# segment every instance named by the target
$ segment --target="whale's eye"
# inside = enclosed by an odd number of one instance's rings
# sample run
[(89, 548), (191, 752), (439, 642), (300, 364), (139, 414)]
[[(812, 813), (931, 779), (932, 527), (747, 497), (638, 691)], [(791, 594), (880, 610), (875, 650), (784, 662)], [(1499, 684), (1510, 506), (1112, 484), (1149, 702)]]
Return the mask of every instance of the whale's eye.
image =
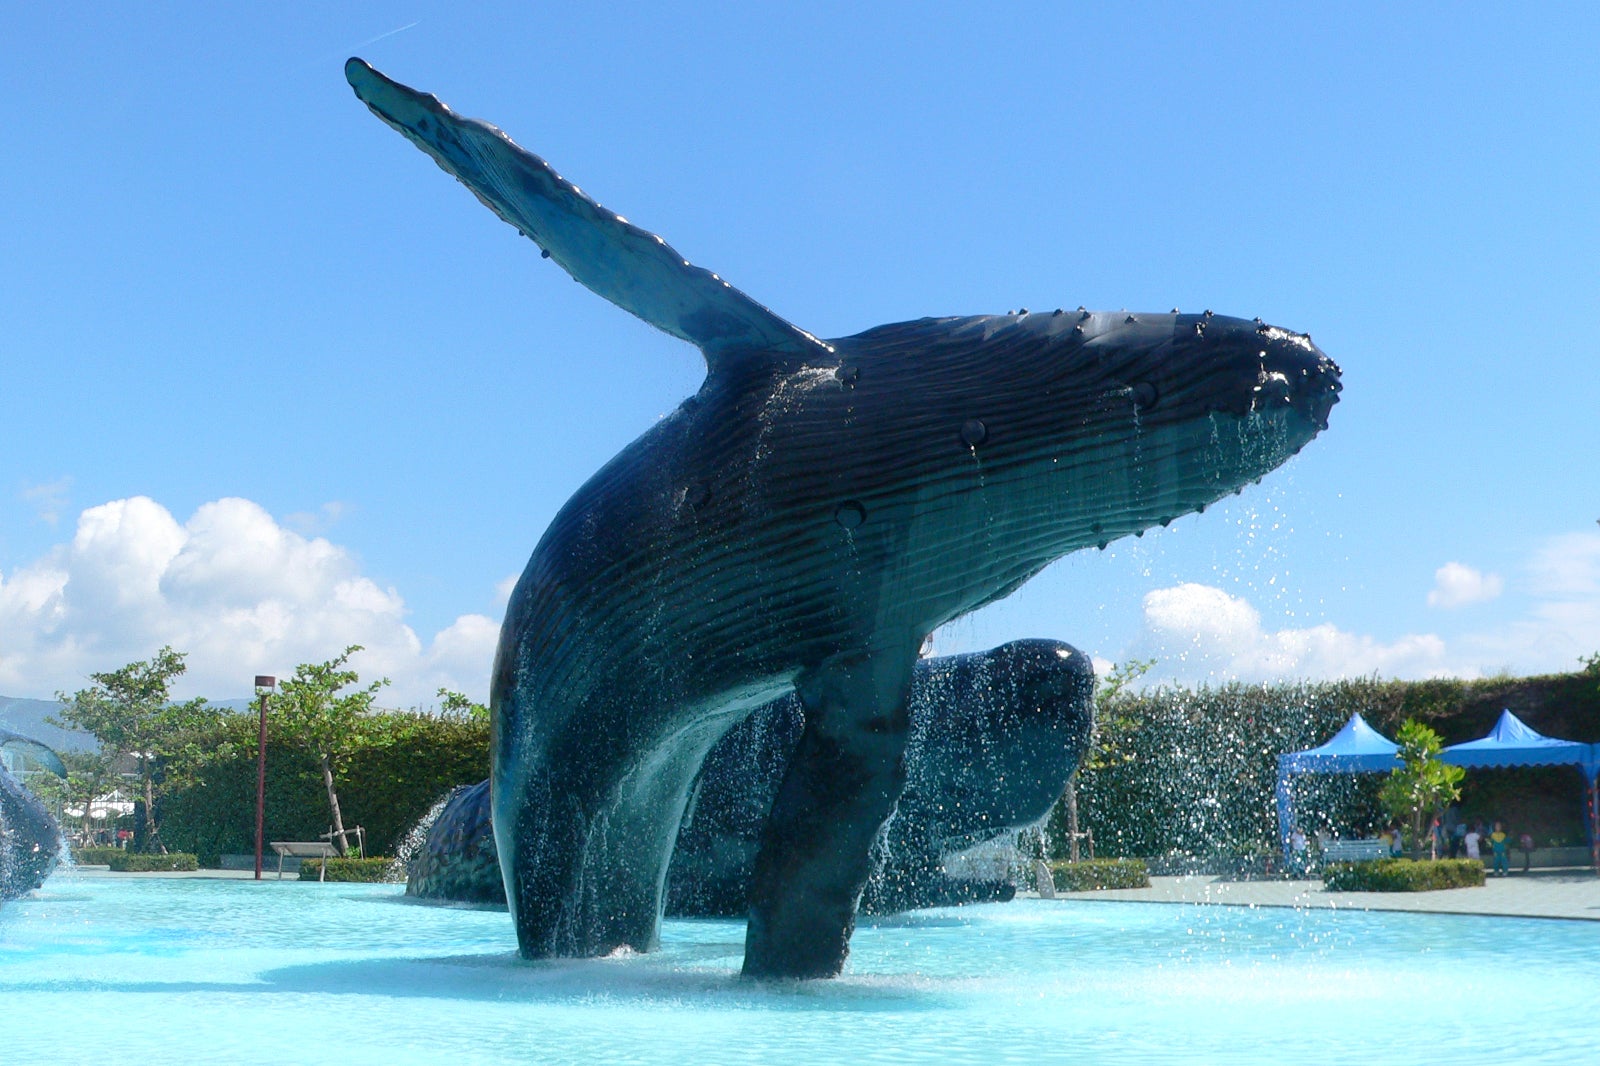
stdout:
[(1131, 395), (1136, 406), (1146, 410), (1153, 409), (1157, 404), (1159, 397), (1158, 391), (1154, 385), (1147, 381), (1136, 383), (1131, 389)]

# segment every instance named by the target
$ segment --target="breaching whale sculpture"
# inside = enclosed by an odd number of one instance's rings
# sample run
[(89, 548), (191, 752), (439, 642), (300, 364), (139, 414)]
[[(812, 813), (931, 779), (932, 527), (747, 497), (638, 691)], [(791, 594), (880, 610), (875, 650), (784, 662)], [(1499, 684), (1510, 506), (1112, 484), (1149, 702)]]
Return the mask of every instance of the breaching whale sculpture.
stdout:
[[(943, 856), (1039, 822), (1048, 814), (1087, 747), (1092, 723), (1093, 672), (1087, 656), (1062, 642), (1023, 639), (986, 652), (920, 660), (908, 700), (910, 735), (905, 755), (907, 785), (876, 852), (874, 872), (862, 900), (862, 910), (875, 913), (1010, 897), (1010, 881), (953, 880), (943, 874)], [(713, 746), (694, 785), (689, 813), (680, 828), (667, 877), (665, 914), (685, 916), (733, 916), (747, 911), (749, 885), (763, 826), (803, 730), (804, 714), (797, 698), (791, 694), (758, 708)], [(408, 871), (407, 894), (418, 898), (452, 902), (505, 903), (505, 894), (492, 833), (488, 781), (457, 791), (440, 811)]]
[[(63, 839), (59, 825), (38, 799), (4, 768), (0, 766), (0, 902), (20, 896), (40, 886), (54, 867), (62, 850)], [(0, 729), (0, 746), (24, 752), (50, 772), (65, 778), (66, 769), (57, 754), (45, 745), (9, 730)]]
[(583, 285), (658, 328), (701, 347), (709, 372), (700, 390), (596, 473), (559, 512), (539, 542), (508, 603), (491, 684), (493, 822), (509, 903), (524, 957), (589, 956), (657, 946), (665, 874), (693, 780), (714, 742), (755, 707), (794, 690), (807, 725), (767, 820), (752, 882), (743, 973), (759, 977), (831, 977), (843, 967), (874, 840), (903, 789), (908, 692), (922, 639), (942, 624), (1007, 595), (1055, 559), (1200, 509), (1280, 465), (1323, 429), (1339, 388), (1337, 367), (1302, 334), (1221, 315), (1066, 312), (922, 319), (824, 341), (791, 324), (595, 202), (492, 126), (466, 118), (352, 58), (345, 72), (358, 97)]

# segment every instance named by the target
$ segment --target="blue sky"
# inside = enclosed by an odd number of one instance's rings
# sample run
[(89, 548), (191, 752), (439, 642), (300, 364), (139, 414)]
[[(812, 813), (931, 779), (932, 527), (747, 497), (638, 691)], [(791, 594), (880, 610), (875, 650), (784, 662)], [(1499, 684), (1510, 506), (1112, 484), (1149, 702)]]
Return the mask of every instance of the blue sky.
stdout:
[(942, 653), (1033, 635), (1071, 640), (1104, 661), (1155, 655), (1158, 676), (1185, 679), (1560, 671), (1600, 647), (1600, 490), (1595, 326), (1600, 320), (1599, 8), (1589, 5), (1336, 5), (804, 5), (661, 6), (356, 4), (235, 14), (186, 3), (86, 13), (8, 4), (0, 44), (0, 382), (0, 693), (44, 697), (170, 643), (191, 653), (188, 689), (222, 699), (245, 694), (251, 677), (366, 643), (365, 670), (394, 678), (391, 703), (427, 703), (440, 683), (482, 696), (505, 590), (557, 508), (598, 466), (699, 386), (701, 356), (574, 284), (352, 97), (340, 70), (349, 54), (502, 128), (592, 195), (814, 334), (833, 337), (909, 317), (1045, 307), (1214, 310), (1305, 330), (1344, 367), (1346, 390), (1326, 435), (1250, 493), (1154, 534), (1061, 561), (1012, 598), (938, 634)]

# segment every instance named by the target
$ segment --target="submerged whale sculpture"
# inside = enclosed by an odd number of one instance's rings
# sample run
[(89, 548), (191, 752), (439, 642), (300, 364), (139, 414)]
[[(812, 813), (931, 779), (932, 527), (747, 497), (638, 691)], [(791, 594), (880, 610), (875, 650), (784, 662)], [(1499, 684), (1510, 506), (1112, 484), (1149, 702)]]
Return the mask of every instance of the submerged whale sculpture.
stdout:
[[(63, 839), (59, 825), (38, 799), (4, 768), (0, 766), (0, 902), (20, 896), (40, 886), (54, 867), (62, 850)], [(5, 729), (0, 729), (0, 746), (25, 753), (50, 772), (66, 777), (66, 768), (54, 751), (39, 742)]]
[[(1010, 896), (1011, 882), (953, 880), (942, 872), (943, 856), (1038, 822), (1046, 816), (1087, 748), (1092, 721), (1093, 671), (1086, 656), (1063, 642), (1023, 639), (986, 652), (923, 660), (917, 664), (908, 705), (911, 727), (905, 756), (907, 784), (875, 857), (875, 869), (862, 900), (862, 909), (873, 914)], [(761, 831), (803, 729), (803, 710), (792, 694), (758, 708), (714, 745), (695, 784), (689, 813), (680, 828), (667, 877), (666, 914), (689, 916), (731, 916), (744, 913)], [(417, 898), (456, 902), (505, 903), (505, 895), (492, 834), (488, 782), (458, 790), (442, 809), (408, 871), (407, 894)]]
[(508, 603), (491, 685), (493, 822), (511, 911), (524, 957), (588, 956), (657, 946), (665, 874), (692, 783), (713, 743), (755, 707), (793, 690), (807, 725), (767, 819), (751, 885), (744, 974), (760, 977), (830, 977), (843, 967), (873, 843), (903, 788), (908, 694), (921, 641), (942, 624), (1007, 595), (1055, 559), (1202, 509), (1281, 464), (1323, 429), (1339, 388), (1338, 368), (1303, 335), (1251, 321), (1210, 315), (1063, 312), (920, 319), (825, 341), (791, 324), (590, 199), (491, 125), (467, 119), (353, 58), (345, 72), (358, 97), (583, 285), (646, 321), (701, 348), (709, 371), (700, 390), (599, 470), (559, 512), (539, 542)]

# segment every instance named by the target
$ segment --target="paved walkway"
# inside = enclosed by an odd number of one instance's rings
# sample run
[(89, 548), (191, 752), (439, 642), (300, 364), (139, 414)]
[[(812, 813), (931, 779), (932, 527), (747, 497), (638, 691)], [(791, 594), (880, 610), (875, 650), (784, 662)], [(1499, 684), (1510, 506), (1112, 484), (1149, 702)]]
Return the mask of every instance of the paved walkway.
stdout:
[(1404, 893), (1360, 892), (1328, 892), (1318, 880), (1272, 881), (1236, 881), (1207, 876), (1151, 877), (1151, 888), (1062, 893), (1058, 899), (1311, 908), (1381, 910), (1591, 920), (1600, 921), (1600, 878), (1585, 867), (1516, 873), (1504, 878), (1490, 877), (1483, 887)]

